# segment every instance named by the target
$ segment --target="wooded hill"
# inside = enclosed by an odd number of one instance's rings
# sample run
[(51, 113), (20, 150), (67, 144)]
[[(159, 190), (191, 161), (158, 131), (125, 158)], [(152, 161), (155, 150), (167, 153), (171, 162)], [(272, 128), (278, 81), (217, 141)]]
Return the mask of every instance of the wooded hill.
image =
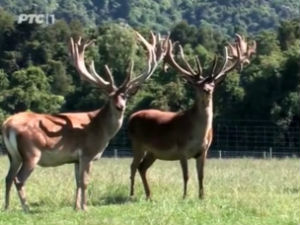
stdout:
[[(80, 35), (89, 39), (96, 39), (95, 46), (87, 52), (88, 58), (94, 58), (97, 70), (101, 71), (104, 64), (108, 64), (113, 71), (117, 83), (123, 80), (129, 58), (134, 58), (137, 72), (143, 68), (145, 61), (137, 47), (131, 26), (138, 30), (146, 37), (151, 29), (171, 32), (171, 38), (180, 42), (183, 46), (188, 60), (192, 59), (198, 54), (205, 70), (209, 70), (214, 54), (222, 54), (224, 45), (235, 38), (233, 32), (238, 32), (257, 41), (258, 51), (251, 64), (244, 69), (241, 74), (234, 72), (215, 90), (214, 103), (215, 117), (221, 119), (250, 120), (266, 120), (275, 124), (283, 130), (287, 130), (300, 122), (300, 86), (299, 82), (300, 60), (300, 31), (298, 19), (287, 19), (298, 15), (299, 1), (265, 1), (261, 0), (243, 1), (232, 0), (222, 1), (183, 1), (179, 0), (135, 1), (116, 0), (112, 1), (77, 1), (73, 0), (23, 1), (0, 0), (0, 72), (0, 122), (10, 114), (26, 110), (51, 113), (65, 111), (91, 110), (101, 106), (105, 100), (100, 91), (80, 80), (68, 57), (67, 42), (70, 37)], [(193, 91), (172, 69), (166, 73), (159, 68), (138, 94), (130, 100), (126, 113), (127, 115), (137, 110), (147, 108), (156, 108), (175, 111), (187, 109), (193, 102)], [(16, 14), (26, 11), (30, 14), (33, 3), (37, 4), (34, 10), (41, 12), (55, 13), (56, 18), (64, 18), (49, 26), (25, 23), (16, 24)]]
[(231, 35), (237, 31), (257, 32), (261, 30), (270, 29), (279, 27), (281, 20), (295, 18), (299, 18), (299, 12), (300, 2), (297, 0), (249, 0), (245, 1), (237, 0), (203, 0), (199, 1), (191, 0), (86, 0), (84, 1), (70, 0), (0, 0), (0, 7), (16, 15), (26, 12), (45, 13), (54, 14), (57, 19), (62, 19), (69, 22), (76, 19), (86, 26), (91, 27), (107, 22), (116, 21), (127, 23), (131, 26), (150, 28), (159, 31), (168, 31), (177, 23), (185, 19), (188, 24), (198, 27), (203, 26), (211, 26), (217, 29), (221, 32)]

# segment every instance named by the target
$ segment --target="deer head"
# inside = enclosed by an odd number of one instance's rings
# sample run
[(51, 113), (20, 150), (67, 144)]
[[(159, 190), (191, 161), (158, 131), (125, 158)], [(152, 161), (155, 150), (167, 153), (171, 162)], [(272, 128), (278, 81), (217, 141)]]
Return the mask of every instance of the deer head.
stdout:
[(166, 55), (163, 61), (172, 67), (189, 83), (196, 88), (197, 92), (201, 94), (212, 95), (213, 92), (216, 85), (220, 83), (224, 80), (228, 73), (236, 68), (242, 69), (244, 64), (249, 64), (251, 56), (255, 53), (256, 49), (256, 44), (255, 40), (250, 46), (243, 37), (237, 34), (236, 35), (236, 39), (234, 44), (230, 44), (224, 48), (224, 55), (222, 64), (218, 62), (217, 56), (215, 56), (211, 70), (206, 74), (204, 74), (200, 61), (197, 56), (195, 59), (197, 67), (195, 71), (186, 60), (184, 56), (183, 50), (181, 45), (178, 45), (179, 49), (180, 56), (183, 62), (183, 66), (181, 66), (175, 61), (173, 53), (173, 49), (177, 43), (172, 43), (171, 39), (168, 42), (168, 50)]
[(164, 58), (167, 48), (167, 40), (162, 39), (159, 35), (154, 35), (151, 31), (151, 40), (149, 43), (139, 32), (135, 32), (137, 38), (141, 43), (147, 52), (147, 65), (145, 71), (140, 74), (134, 78), (132, 78), (134, 64), (132, 60), (124, 80), (122, 84), (118, 88), (116, 85), (112, 74), (110, 69), (106, 64), (104, 67), (104, 73), (102, 77), (97, 73), (94, 65), (94, 61), (91, 62), (87, 69), (84, 58), (85, 49), (93, 44), (94, 41), (85, 41), (80, 38), (76, 41), (71, 37), (69, 45), (70, 52), (70, 56), (75, 67), (79, 73), (82, 80), (85, 80), (94, 85), (98, 87), (108, 96), (110, 104), (116, 111), (123, 112), (125, 108), (128, 97), (136, 93), (139, 87), (152, 75), (160, 61)]

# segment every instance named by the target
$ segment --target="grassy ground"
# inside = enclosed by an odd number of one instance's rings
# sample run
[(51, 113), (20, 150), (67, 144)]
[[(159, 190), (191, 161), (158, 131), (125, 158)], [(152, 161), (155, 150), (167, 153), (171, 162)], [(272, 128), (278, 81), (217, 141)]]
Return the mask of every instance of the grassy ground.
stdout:
[[(190, 179), (188, 187), (188, 199), (182, 200), (182, 180), (180, 167), (178, 162), (157, 161), (149, 171), (148, 175), (153, 195), (153, 202), (145, 201), (141, 181), (137, 173), (136, 186), (136, 196), (132, 199), (128, 199), (129, 187), (129, 171), (130, 159), (110, 159), (104, 158), (94, 163), (89, 188), (88, 186), (89, 207), (87, 212), (77, 212), (73, 211), (74, 193), (73, 165), (67, 165), (55, 168), (37, 168), (29, 179), (26, 187), (28, 200), (32, 210), (28, 215), (22, 212), (15, 189), (12, 189), (11, 198), (12, 198), (10, 210), (0, 212), (0, 224), (53, 224), (57, 225), (80, 224), (108, 224), (113, 225), (118, 224), (123, 225), (130, 224), (181, 225), (188, 224), (237, 225), (276, 225), (300, 225), (300, 182), (299, 171), (300, 165), (298, 159), (269, 160), (239, 159), (221, 160), (213, 159), (207, 160), (205, 184), (206, 197), (203, 201), (197, 198), (197, 185), (194, 160), (190, 160)], [(0, 161), (1, 194), (0, 201), (4, 200), (4, 180), (8, 166), (8, 160), (1, 156)]]

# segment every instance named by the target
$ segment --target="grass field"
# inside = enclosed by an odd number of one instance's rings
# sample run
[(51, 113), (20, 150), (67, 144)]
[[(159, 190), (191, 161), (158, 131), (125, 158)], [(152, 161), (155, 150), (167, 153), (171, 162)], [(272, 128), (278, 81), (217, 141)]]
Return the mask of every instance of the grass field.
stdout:
[[(111, 159), (103, 158), (94, 163), (88, 189), (88, 212), (77, 212), (73, 210), (74, 198), (74, 183), (73, 164), (54, 168), (37, 168), (27, 182), (27, 198), (32, 210), (28, 215), (22, 212), (15, 188), (11, 193), (11, 206), (9, 210), (0, 212), (0, 224), (54, 224), (58, 225), (79, 224), (119, 224), (125, 225), (130, 224), (177, 225), (191, 224), (232, 225), (296, 225), (300, 224), (300, 166), (299, 159), (266, 160), (248, 159), (229, 159), (225, 160), (211, 159), (207, 160), (206, 169), (205, 186), (206, 196), (204, 200), (198, 200), (197, 195), (197, 184), (194, 159), (189, 161), (190, 178), (188, 186), (188, 197), (183, 201), (182, 196), (182, 179), (180, 167), (178, 162), (157, 161), (150, 169), (148, 175), (153, 195), (153, 201), (145, 201), (142, 184), (138, 173), (136, 179), (136, 196), (132, 199), (128, 198), (129, 188), (129, 171), (130, 159)], [(4, 196), (4, 182), (8, 166), (8, 160), (4, 157), (0, 157), (1, 193), (0, 198), (3, 206)]]

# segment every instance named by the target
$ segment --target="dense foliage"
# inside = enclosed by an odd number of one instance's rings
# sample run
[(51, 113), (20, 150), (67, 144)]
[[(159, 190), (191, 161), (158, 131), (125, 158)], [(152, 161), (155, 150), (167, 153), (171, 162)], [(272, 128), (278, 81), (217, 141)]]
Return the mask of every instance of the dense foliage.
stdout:
[(198, 26), (211, 26), (231, 35), (237, 30), (241, 31), (256, 32), (260, 30), (278, 27), (281, 19), (288, 19), (298, 17), (300, 4), (298, 0), (274, 0), (270, 1), (266, 0), (249, 0), (245, 1), (235, 0), (203, 0), (199, 1), (189, 0), (87, 0), (83, 1), (69, 0), (0, 0), (0, 6), (16, 15), (26, 12), (45, 13), (55, 14), (57, 19), (63, 19), (69, 21), (76, 19), (80, 20), (83, 24), (90, 27), (108, 21), (117, 20), (134, 26), (150, 28), (162, 31), (167, 31), (175, 24), (185, 19), (188, 23)]
[[(87, 53), (89, 59), (94, 58), (97, 70), (101, 72), (105, 63), (111, 67), (118, 84), (122, 81), (130, 58), (135, 60), (136, 74), (143, 69), (145, 60), (135, 41), (133, 30), (127, 23), (133, 26), (146, 36), (153, 27), (159, 30), (170, 30), (172, 39), (181, 42), (189, 60), (195, 55), (199, 56), (204, 67), (208, 70), (215, 53), (221, 54), (225, 43), (234, 39), (232, 33), (238, 31), (258, 41), (258, 51), (251, 65), (245, 68), (241, 74), (233, 73), (216, 89), (215, 100), (215, 117), (222, 119), (250, 119), (271, 121), (284, 130), (299, 122), (300, 114), (299, 105), (300, 33), (299, 22), (294, 19), (279, 21), (279, 18), (288, 18), (296, 14), (298, 1), (267, 1), (261, 0), (243, 1), (183, 1), (179, 0), (145, 1), (98, 1), (50, 0), (41, 5), (39, 1), (14, 1), (0, 0), (0, 5), (6, 9), (0, 9), (0, 120), (13, 113), (26, 110), (45, 112), (92, 110), (102, 105), (104, 100), (101, 91), (80, 80), (68, 57), (67, 42), (70, 36), (82, 36), (96, 39), (95, 45)], [(185, 109), (193, 103), (193, 91), (172, 69), (165, 73), (160, 67), (153, 76), (129, 102), (127, 115), (139, 109), (148, 108), (157, 108), (176, 111)], [(64, 20), (57, 20), (55, 24), (47, 26), (25, 23), (17, 24), (14, 15), (28, 9), (34, 3), (38, 4), (38, 10), (53, 13)], [(122, 19), (121, 23), (107, 22), (118, 18)], [(267, 27), (275, 29), (262, 30)], [(284, 3), (285, 7), (279, 5)]]

